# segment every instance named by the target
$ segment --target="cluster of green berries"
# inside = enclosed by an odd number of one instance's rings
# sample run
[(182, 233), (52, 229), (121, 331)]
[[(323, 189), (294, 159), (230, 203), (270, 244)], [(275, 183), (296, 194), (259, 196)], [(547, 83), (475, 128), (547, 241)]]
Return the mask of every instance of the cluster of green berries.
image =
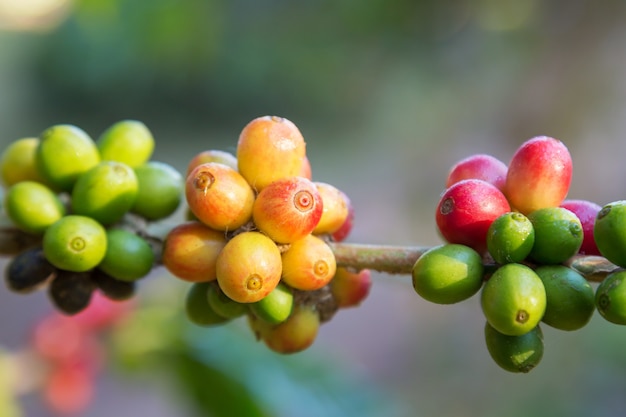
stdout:
[(51, 126), (38, 136), (16, 140), (5, 149), (0, 158), (0, 171), (5, 189), (3, 213), (11, 224), (34, 238), (35, 245), (16, 255), (7, 266), (5, 277), (9, 288), (17, 292), (28, 292), (46, 286), (54, 305), (64, 313), (75, 314), (87, 307), (96, 288), (112, 299), (126, 299), (133, 295), (136, 281), (148, 275), (155, 263), (155, 252), (147, 239), (127, 221), (131, 215), (144, 222), (160, 220), (174, 213), (182, 201), (183, 176), (168, 164), (151, 160), (155, 144), (152, 134), (142, 122), (124, 119), (112, 125), (94, 141), (85, 131), (74, 125), (62, 124)]
[(352, 228), (353, 210), (348, 196), (331, 184), (313, 181), (302, 134), (295, 124), (285, 118), (266, 116), (251, 120), (240, 133), (235, 155), (221, 150), (206, 150), (195, 155), (189, 163), (185, 183), (185, 195), (188, 206), (188, 220), (170, 230), (164, 241), (161, 261), (171, 274), (192, 284), (187, 294), (186, 312), (193, 323), (203, 326), (222, 324), (239, 317), (245, 316), (256, 337), (277, 353), (291, 353), (307, 349), (315, 340), (320, 324), (329, 319), (338, 308), (358, 305), (368, 293), (371, 281), (369, 270), (353, 271), (337, 266), (334, 254), (327, 242), (344, 240)]
[[(586, 325), (596, 310), (609, 321), (626, 325), (626, 273), (617, 267), (626, 268), (626, 201), (617, 201), (604, 206), (585, 200), (567, 200), (572, 174), (572, 159), (564, 143), (552, 138), (543, 136), (529, 139), (517, 149), (508, 165), (490, 155), (481, 154), (473, 155), (456, 163), (450, 171), (436, 211), (437, 228), (446, 243), (431, 249), (418, 259), (412, 271), (413, 285), (417, 293), (430, 302), (449, 304), (466, 300), (481, 290), (480, 303), (486, 320), (484, 332), (487, 349), (494, 361), (505, 370), (513, 372), (528, 372), (542, 360), (544, 347), (541, 323), (563, 331), (577, 330)], [(567, 265), (577, 255), (602, 256), (615, 265), (615, 269), (596, 288), (578, 271)]]

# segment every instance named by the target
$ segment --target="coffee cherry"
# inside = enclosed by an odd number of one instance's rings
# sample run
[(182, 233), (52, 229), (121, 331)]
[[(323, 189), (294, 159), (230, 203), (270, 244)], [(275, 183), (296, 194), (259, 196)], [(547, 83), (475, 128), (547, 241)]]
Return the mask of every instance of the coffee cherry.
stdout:
[(118, 301), (122, 301), (130, 299), (134, 296), (136, 287), (135, 281), (124, 281), (114, 278), (103, 271), (97, 268), (91, 271), (91, 278), (97, 287), (107, 299)]
[(469, 298), (478, 292), (482, 285), (484, 269), (481, 256), (475, 251), (467, 246), (456, 244), (445, 244), (430, 249), (418, 258), (412, 270), (412, 280), (415, 291), (423, 298), (434, 303), (443, 304), (453, 304)]
[(612, 202), (606, 205), (598, 212), (594, 227), (594, 239), (597, 245), (599, 252), (608, 260), (614, 264), (626, 269), (626, 200)]
[(348, 208), (348, 214), (343, 224), (336, 231), (331, 234), (331, 237), (334, 241), (339, 242), (345, 240), (350, 233), (353, 227), (354, 219), (354, 208), (348, 196), (344, 194), (345, 198)]
[(528, 218), (533, 225), (535, 236), (534, 244), (529, 256), (538, 263), (545, 264), (560, 264), (573, 256), (578, 252), (583, 240), (583, 231), (581, 223), (577, 216), (569, 210), (559, 207), (548, 207), (536, 210), (528, 214)]
[(596, 290), (595, 297), (595, 301), (596, 307), (601, 316), (608, 321), (617, 324), (626, 325), (626, 271), (620, 270), (608, 275), (599, 285)]
[(282, 280), (291, 287), (299, 290), (308, 291), (313, 291), (321, 288), (328, 284), (336, 273), (336, 262), (334, 254), (330, 247), (321, 239), (313, 235), (308, 235), (303, 238), (292, 242), (288, 250), (282, 253)]
[(276, 286), (280, 280), (282, 269), (281, 254), (275, 243), (264, 234), (257, 232), (243, 232), (230, 239), (217, 257), (216, 268), (217, 280), (221, 289), (229, 298), (241, 303), (252, 303), (260, 300), (269, 294)]
[(185, 311), (188, 319), (196, 325), (205, 327), (219, 325), (225, 323), (229, 320), (215, 312), (211, 307), (208, 301), (208, 290), (211, 283), (205, 282), (191, 284), (187, 292), (185, 300)]
[(131, 210), (132, 212), (152, 221), (163, 219), (171, 215), (177, 210), (181, 203), (184, 186), (184, 181), (182, 176), (175, 168), (168, 164), (157, 161), (150, 161), (137, 167), (133, 168), (138, 180), (138, 190), (136, 198)]
[(45, 130), (40, 136), (40, 143), (36, 151), (36, 162), (38, 170), (46, 180), (54, 187), (62, 191), (70, 191), (80, 175), (97, 165), (100, 161), (100, 155), (95, 143), (88, 134), (78, 127), (71, 125), (55, 125)]
[(176, 225), (166, 236), (162, 251), (162, 263), (172, 275), (185, 281), (194, 282), (204, 282), (216, 280), (216, 263), (218, 255), (226, 244), (226, 238), (223, 232), (216, 231), (199, 222), (192, 221)]
[(56, 268), (45, 258), (42, 247), (36, 247), (24, 251), (13, 258), (6, 267), (5, 276), (7, 287), (13, 291), (23, 293), (29, 293), (37, 289), (56, 275)]
[(448, 243), (455, 243), (469, 246), (482, 254), (487, 248), (486, 239), (488, 229), (492, 222), (501, 215), (511, 211), (509, 204), (504, 195), (498, 188), (483, 180), (469, 179), (455, 183), (442, 194), (436, 212), (436, 222), (439, 232)]
[(538, 326), (523, 335), (513, 336), (502, 334), (487, 322), (484, 329), (484, 333), (487, 349), (494, 362), (504, 370), (515, 373), (527, 373), (536, 367), (542, 359), (544, 350), (543, 335), (540, 327)]
[(275, 181), (264, 188), (257, 196), (253, 206), (252, 214), (254, 222), (259, 229), (275, 241), (281, 243), (290, 243), (302, 238), (311, 233), (319, 222), (323, 212), (323, 203), (319, 192), (313, 182), (302, 177), (290, 177)]
[(546, 307), (546, 292), (541, 280), (533, 270), (523, 264), (510, 263), (500, 267), (485, 283), (481, 295), (481, 304), (483, 312), (489, 324), (501, 333), (511, 336), (520, 336), (530, 331), (538, 325), (544, 314)]
[(206, 163), (195, 168), (186, 179), (186, 196), (189, 207), (195, 216), (203, 223), (217, 230), (232, 231), (246, 224), (252, 218), (252, 209), (255, 197), (252, 188), (238, 172), (228, 166), (218, 163)]
[(601, 255), (594, 240), (593, 231), (596, 217), (602, 207), (593, 202), (586, 200), (565, 200), (560, 206), (573, 212), (579, 219), (581, 223), (583, 231), (583, 241), (579, 251), (580, 254), (587, 255)]
[(213, 282), (208, 287), (207, 292), (208, 302), (212, 310), (219, 315), (225, 318), (232, 319), (242, 316), (248, 311), (248, 305), (246, 304), (236, 302), (225, 295), (217, 283)]
[(10, 187), (5, 196), (4, 206), (7, 214), (11, 221), (20, 229), (26, 232), (38, 235), (43, 234), (48, 227), (64, 216), (66, 211), (64, 206), (59, 198), (54, 192), (44, 185), (33, 181), (22, 181)]
[[(257, 336), (273, 351), (284, 354), (290, 354), (300, 352), (311, 346), (315, 340), (317, 336), (320, 324), (319, 315), (312, 306), (297, 306), (288, 319), (277, 325), (272, 325), (256, 318), (256, 324), (253, 324), (253, 329), (257, 331)], [(249, 319), (254, 322), (254, 318)]]
[(145, 124), (136, 120), (123, 120), (113, 124), (103, 132), (97, 141), (97, 146), (103, 161), (115, 161), (123, 163), (133, 168), (141, 165), (147, 162), (152, 155), (155, 146), (155, 142), (152, 134)]
[(254, 303), (250, 303), (250, 310), (255, 316), (264, 321), (271, 324), (277, 324), (285, 321), (292, 313), (294, 306), (294, 302), (293, 291), (288, 286), (281, 282), (264, 298)]
[(98, 264), (98, 268), (117, 280), (128, 281), (135, 281), (144, 277), (151, 271), (155, 260), (154, 253), (149, 243), (143, 238), (136, 234), (123, 229), (110, 229), (106, 231), (107, 241), (107, 247), (105, 255), (101, 262)]
[(34, 138), (30, 137), (16, 140), (7, 146), (0, 157), (0, 177), (4, 185), (8, 187), (23, 181), (33, 181), (43, 183), (45, 180), (39, 172), (35, 162), (35, 153), (39, 143), (39, 138)]
[(244, 128), (239, 137), (236, 154), (239, 171), (255, 190), (260, 191), (268, 185), (276, 180), (300, 175), (302, 171), (303, 161), (306, 154), (306, 145), (301, 133), (294, 123), (284, 118), (273, 116), (263, 116), (250, 121)]
[(372, 284), (371, 271), (367, 269), (357, 271), (352, 271), (344, 267), (338, 267), (334, 276), (330, 283), (330, 289), (337, 306), (341, 308), (355, 307), (361, 304), (364, 299), (368, 297)]
[(323, 211), (320, 219), (313, 231), (314, 234), (331, 234), (337, 231), (345, 222), (349, 215), (349, 203), (345, 194), (333, 185), (321, 182), (314, 182), (322, 200)]
[(503, 264), (508, 263), (518, 263), (523, 261), (530, 253), (533, 247), (535, 239), (535, 232), (532, 224), (528, 218), (521, 213), (517, 212), (510, 212), (502, 215), (495, 220), (488, 229), (487, 238), (487, 247), (489, 252), (497, 263)]
[(310, 161), (306, 155), (305, 155), (302, 161), (302, 165), (300, 173), (297, 175), (311, 180), (312, 180), (312, 169)]
[(455, 163), (450, 170), (446, 182), (446, 189), (460, 181), (466, 179), (479, 179), (490, 183), (502, 191), (504, 188), (508, 169), (506, 164), (493, 156), (486, 154), (474, 154)]
[(197, 154), (189, 161), (186, 172), (187, 177), (196, 167), (205, 163), (214, 162), (221, 163), (228, 166), (236, 171), (238, 169), (238, 165), (236, 157), (232, 154), (228, 152), (220, 150), (205, 150)]
[(138, 191), (138, 180), (133, 170), (126, 164), (114, 161), (103, 161), (88, 171), (79, 176), (72, 190), (72, 211), (76, 214), (90, 217), (107, 226), (117, 222), (127, 213), (134, 204)]
[(550, 137), (540, 136), (531, 139), (522, 144), (513, 155), (508, 167), (505, 189), (505, 193), (512, 207), (521, 212), (527, 214), (541, 208), (559, 206), (568, 194), (572, 175), (572, 162), (570, 154), (566, 146), (560, 141)]
[(49, 287), (48, 293), (53, 303), (58, 310), (68, 315), (74, 315), (85, 309), (89, 304), (93, 293), (96, 287), (94, 283), (89, 277), (89, 273), (80, 272), (76, 272), (60, 270), (57, 275), (52, 281)]
[(43, 250), (46, 257), (53, 265), (60, 269), (77, 272), (87, 271), (95, 267), (101, 262), (105, 255), (107, 247), (106, 231), (98, 222), (88, 217), (77, 215), (69, 215), (62, 218), (49, 227), (43, 235)]
[(542, 279), (546, 293), (546, 309), (542, 321), (554, 328), (570, 331), (582, 328), (589, 322), (595, 310), (594, 291), (588, 281), (581, 275), (572, 269), (561, 265), (544, 265), (535, 269), (535, 273)]

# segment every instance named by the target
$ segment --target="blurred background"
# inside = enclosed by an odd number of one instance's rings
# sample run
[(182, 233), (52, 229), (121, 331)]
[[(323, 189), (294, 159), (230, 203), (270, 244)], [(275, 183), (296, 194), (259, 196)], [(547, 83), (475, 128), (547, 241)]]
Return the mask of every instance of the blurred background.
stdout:
[[(458, 0), (334, 1), (103, 0), (0, 0), (0, 148), (21, 137), (35, 136), (54, 123), (73, 123), (96, 137), (113, 122), (134, 117), (150, 127), (156, 139), (155, 158), (184, 171), (190, 158), (206, 148), (234, 151), (239, 132), (250, 119), (267, 114), (283, 116), (297, 124), (305, 138), (315, 180), (332, 183), (350, 196), (356, 210), (355, 226), (349, 242), (426, 246), (442, 243), (435, 230), (434, 211), (451, 164), (473, 153), (489, 153), (507, 162), (520, 143), (536, 135), (554, 136), (566, 143), (574, 160), (574, 177), (569, 197), (589, 199), (601, 205), (626, 197), (626, 139), (626, 3), (620, 1)], [(230, 415), (229, 403), (250, 404), (250, 415), (285, 416), (589, 416), (613, 416), (626, 408), (623, 388), (626, 383), (626, 332), (595, 315), (588, 326), (572, 334), (544, 327), (545, 355), (540, 366), (527, 375), (513, 375), (498, 368), (488, 355), (483, 338), (483, 319), (477, 297), (455, 306), (440, 306), (423, 301), (414, 293), (408, 277), (374, 274), (371, 295), (359, 308), (343, 310), (322, 327), (315, 345), (305, 352), (284, 358), (273, 354), (236, 323), (220, 329), (189, 329), (181, 317), (166, 326), (148, 315), (142, 326), (164, 332), (179, 331), (202, 363), (195, 375), (154, 360), (129, 370), (112, 359), (97, 382), (95, 399), (82, 416), (153, 416)], [(0, 287), (0, 347), (10, 351), (26, 345), (32, 324), (52, 308), (45, 294), (15, 295)], [(175, 310), (183, 307), (177, 284), (161, 270), (142, 283), (139, 298)], [(25, 416), (53, 416), (36, 394), (18, 398)], [(204, 386), (213, 403), (203, 404), (203, 392), (186, 392), (187, 387)]]

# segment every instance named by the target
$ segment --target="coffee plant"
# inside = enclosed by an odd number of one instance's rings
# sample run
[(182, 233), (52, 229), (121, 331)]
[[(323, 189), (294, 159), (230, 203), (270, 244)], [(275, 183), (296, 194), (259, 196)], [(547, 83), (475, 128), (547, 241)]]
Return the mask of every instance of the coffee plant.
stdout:
[[(273, 351), (285, 354), (299, 352), (312, 345), (322, 324), (332, 319), (340, 309), (358, 306), (371, 292), (371, 271), (410, 276), (415, 294), (432, 303), (445, 304), (464, 302), (478, 294), (484, 317), (485, 346), (496, 364), (509, 372), (528, 372), (541, 362), (544, 348), (542, 325), (569, 332), (584, 327), (596, 310), (609, 322), (626, 325), (626, 229), (626, 202), (618, 201), (602, 206), (587, 200), (566, 200), (572, 177), (572, 159), (564, 143), (543, 135), (524, 141), (506, 164), (490, 155), (474, 154), (452, 165), (439, 201), (434, 203), (434, 221), (444, 242), (435, 247), (410, 247), (345, 243), (354, 223), (354, 208), (347, 193), (328, 183), (316, 181), (301, 132), (294, 123), (282, 117), (268, 116), (253, 119), (240, 131), (235, 154), (215, 149), (202, 149), (191, 159), (184, 175), (165, 162), (151, 160), (155, 144), (151, 131), (140, 121), (119, 120), (94, 140), (85, 131), (74, 125), (54, 125), (38, 136), (16, 140), (5, 149), (0, 159), (0, 171), (4, 187), (0, 250), (10, 258), (4, 275), (7, 288), (22, 295), (43, 288), (62, 317), (78, 315), (102, 296), (110, 301), (129, 300), (154, 268), (164, 267), (171, 277), (189, 284), (182, 308), (191, 322), (202, 327), (222, 326), (234, 320), (245, 320), (253, 336)], [(178, 222), (173, 215), (182, 207), (186, 218)]]

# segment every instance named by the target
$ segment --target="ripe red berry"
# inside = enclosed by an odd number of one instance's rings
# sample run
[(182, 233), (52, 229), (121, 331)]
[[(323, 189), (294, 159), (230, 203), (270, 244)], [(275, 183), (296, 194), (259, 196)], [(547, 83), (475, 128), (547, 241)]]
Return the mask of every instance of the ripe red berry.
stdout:
[(590, 255), (595, 255), (600, 256), (601, 254), (595, 242), (593, 231), (596, 217), (602, 207), (596, 203), (586, 200), (565, 200), (560, 206), (573, 212), (579, 219), (581, 223), (584, 235), (582, 244), (579, 250), (579, 254)]
[(509, 164), (506, 181), (505, 193), (512, 207), (522, 213), (527, 214), (541, 208), (559, 206), (568, 194), (572, 175), (572, 159), (566, 146), (560, 141), (551, 137), (541, 136), (530, 139), (522, 144), (514, 154)]
[(253, 206), (253, 220), (257, 227), (275, 241), (281, 243), (290, 243), (302, 238), (311, 233), (319, 222), (323, 212), (323, 202), (321, 196), (314, 183), (304, 177), (290, 177), (275, 181), (263, 189), (257, 196)]
[(370, 270), (364, 269), (357, 272), (352, 271), (343, 267), (338, 267), (335, 275), (330, 283), (331, 292), (339, 308), (354, 307), (360, 305), (363, 300), (367, 297), (370, 291), (372, 283)]
[(457, 162), (452, 167), (448, 175), (446, 182), (446, 189), (455, 183), (465, 179), (480, 179), (489, 182), (502, 191), (504, 188), (508, 169), (506, 164), (493, 156), (486, 154), (474, 154)]
[(510, 205), (504, 195), (497, 187), (483, 180), (467, 179), (454, 184), (443, 193), (436, 211), (436, 223), (439, 231), (447, 242), (468, 245), (480, 253), (486, 251), (486, 238), (489, 227), (496, 218), (505, 213), (511, 211)]

